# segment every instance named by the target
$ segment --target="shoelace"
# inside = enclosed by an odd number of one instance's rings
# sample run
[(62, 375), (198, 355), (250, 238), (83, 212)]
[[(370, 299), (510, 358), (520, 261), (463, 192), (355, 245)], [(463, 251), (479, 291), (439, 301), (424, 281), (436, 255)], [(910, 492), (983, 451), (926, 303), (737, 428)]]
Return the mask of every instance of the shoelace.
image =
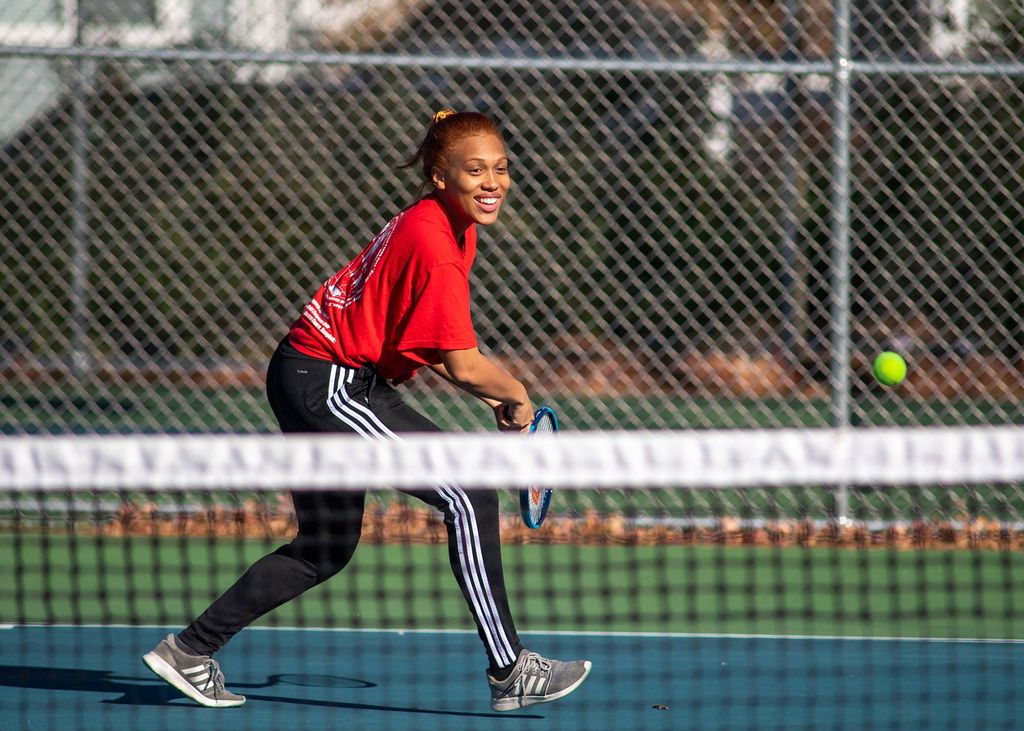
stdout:
[(526, 659), (523, 671), (524, 674), (530, 674), (548, 676), (551, 670), (551, 661), (535, 653), (531, 653)]
[(205, 693), (210, 684), (213, 683), (214, 697), (218, 697), (223, 694), (224, 688), (224, 677), (219, 668), (219, 664), (215, 660), (211, 659), (206, 666), (208, 677), (207, 682), (201, 690)]

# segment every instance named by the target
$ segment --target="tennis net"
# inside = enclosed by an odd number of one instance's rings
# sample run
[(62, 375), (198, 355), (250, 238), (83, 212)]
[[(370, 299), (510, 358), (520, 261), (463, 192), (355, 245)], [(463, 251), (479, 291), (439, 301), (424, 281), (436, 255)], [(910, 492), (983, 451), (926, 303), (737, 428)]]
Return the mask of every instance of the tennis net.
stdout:
[[(200, 723), (242, 729), (306, 727), (481, 729), (545, 719), (563, 729), (1017, 728), (1024, 706), (1018, 679), (1024, 671), (1024, 428), (646, 432), (564, 432), (554, 439), (475, 434), (407, 435), (400, 441), (370, 441), (340, 436), (233, 436), (10, 437), (0, 442), (0, 728), (172, 728)], [(180, 632), (257, 560), (293, 539), (297, 524), (293, 489), (310, 499), (367, 489), (359, 548), (344, 571), (257, 619), (217, 653), (231, 690), (249, 697), (242, 708), (216, 711), (198, 707), (150, 673), (140, 658), (170, 632)], [(464, 596), (452, 575), (446, 526), (438, 511), (396, 489), (419, 489), (441, 484), (497, 490), (507, 600), (523, 645), (548, 657), (592, 660), (592, 675), (570, 696), (510, 713), (493, 712), (485, 676), (487, 635), (473, 623), (473, 589)], [(517, 489), (538, 482), (556, 488), (551, 513), (540, 530), (527, 529), (518, 516)], [(476, 543), (456, 541), (454, 551), (472, 551)]]

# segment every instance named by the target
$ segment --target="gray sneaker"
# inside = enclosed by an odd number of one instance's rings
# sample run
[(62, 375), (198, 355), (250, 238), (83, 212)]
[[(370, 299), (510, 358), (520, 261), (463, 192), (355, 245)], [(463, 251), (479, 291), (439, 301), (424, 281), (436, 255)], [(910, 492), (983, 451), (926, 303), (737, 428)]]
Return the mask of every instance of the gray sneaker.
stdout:
[(245, 697), (226, 690), (224, 686), (224, 677), (217, 662), (209, 656), (199, 656), (183, 651), (173, 634), (169, 634), (155, 649), (143, 656), (143, 660), (151, 670), (168, 683), (199, 704), (209, 707), (231, 707), (243, 705)]
[(572, 692), (585, 680), (592, 667), (591, 661), (563, 661), (544, 658), (537, 653), (522, 650), (509, 676), (500, 682), (487, 673), (491, 691), (491, 708), (496, 711), (506, 711), (518, 709), (529, 705), (554, 701)]

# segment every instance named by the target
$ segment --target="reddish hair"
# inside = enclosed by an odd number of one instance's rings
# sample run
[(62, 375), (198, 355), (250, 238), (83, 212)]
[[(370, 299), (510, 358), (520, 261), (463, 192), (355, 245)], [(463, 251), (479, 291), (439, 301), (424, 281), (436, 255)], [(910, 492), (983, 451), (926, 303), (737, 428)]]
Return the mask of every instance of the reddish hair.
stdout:
[(413, 157), (400, 167), (409, 168), (421, 164), (425, 181), (429, 183), (432, 179), (434, 169), (444, 169), (448, 163), (447, 155), (450, 149), (465, 137), (480, 134), (492, 134), (504, 142), (496, 123), (487, 115), (477, 112), (458, 112), (445, 108), (434, 115), (425, 137)]

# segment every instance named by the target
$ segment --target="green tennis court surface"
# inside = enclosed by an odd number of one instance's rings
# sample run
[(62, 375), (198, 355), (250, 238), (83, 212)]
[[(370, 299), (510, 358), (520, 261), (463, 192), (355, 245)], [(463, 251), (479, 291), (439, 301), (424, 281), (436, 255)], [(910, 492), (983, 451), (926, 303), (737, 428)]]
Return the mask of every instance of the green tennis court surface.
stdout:
[[(1024, 553), (987, 551), (659, 545), (655, 546), (513, 545), (502, 548), (512, 607), (522, 630), (716, 633), (891, 637), (1024, 639), (1024, 581)], [(180, 625), (197, 615), (251, 563), (281, 543), (273, 541), (162, 537), (132, 538), (0, 533), (0, 585), (16, 590), (0, 593), (0, 622), (135, 624)], [(444, 545), (361, 545), (346, 571), (260, 620), (262, 625), (375, 628), (469, 629), (473, 626), (449, 569)]]

